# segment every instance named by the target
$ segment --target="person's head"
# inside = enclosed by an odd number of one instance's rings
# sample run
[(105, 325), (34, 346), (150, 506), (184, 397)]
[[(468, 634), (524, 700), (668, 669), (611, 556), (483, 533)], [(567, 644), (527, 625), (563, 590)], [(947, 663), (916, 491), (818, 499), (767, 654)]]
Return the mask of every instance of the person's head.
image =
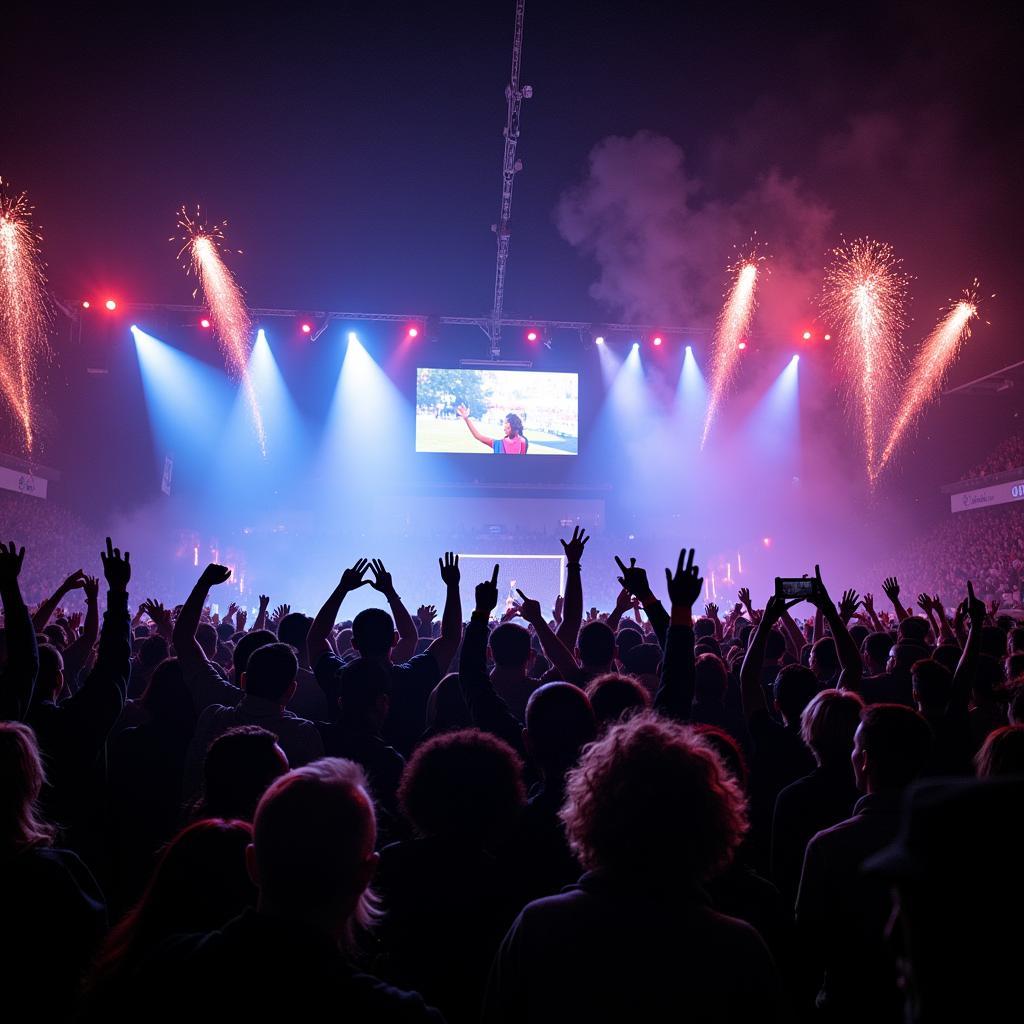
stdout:
[(507, 622), (499, 625), (491, 632), (489, 644), (491, 653), (496, 668), (525, 674), (532, 659), (531, 637), (527, 629), (515, 623)]
[(1006, 651), (1007, 641), (1007, 633), (1003, 628), (997, 625), (986, 625), (982, 627), (981, 640), (981, 652), (996, 658), (1002, 657)]
[(169, 657), (169, 646), (166, 640), (158, 635), (146, 637), (140, 646), (138, 654), (138, 664), (147, 678), (157, 666)]
[(1017, 679), (1008, 687), (1007, 698), (1007, 716), (1010, 724), (1019, 725), (1024, 725), (1024, 680)]
[(900, 621), (897, 631), (898, 641), (927, 646), (930, 629), (930, 625), (927, 619), (919, 616), (910, 616)]
[(744, 792), (748, 790), (749, 780), (749, 771), (743, 751), (736, 739), (723, 729), (717, 726), (703, 723), (693, 725), (694, 730), (714, 749), (721, 759), (727, 771), (737, 780)]
[(197, 720), (193, 698), (185, 683), (182, 668), (177, 658), (166, 658), (151, 673), (146, 689), (139, 700), (155, 723), (167, 733), (174, 734), (187, 741), (193, 734)]
[(948, 643), (937, 645), (932, 654), (932, 658), (944, 667), (951, 673), (955, 673), (957, 667), (962, 653), (960, 648), (954, 644)]
[(393, 620), (389, 613), (381, 609), (369, 608), (358, 613), (352, 623), (352, 634), (351, 639), (352, 647), (364, 658), (385, 658), (398, 641), (398, 637)]
[(620, 625), (616, 634), (616, 655), (620, 661), (627, 655), (630, 650), (644, 642), (644, 635), (640, 628), (629, 625)]
[(432, 734), (440, 734), (470, 727), (472, 720), (460, 687), (458, 673), (449, 673), (443, 677), (429, 695), (427, 703), (426, 718), (428, 732)]
[[(197, 625), (195, 636), (197, 642), (210, 662), (216, 661), (218, 652), (219, 640), (220, 639), (217, 627), (208, 622), (201, 622)], [(230, 638), (230, 628), (226, 637)]]
[(634, 646), (621, 658), (622, 666), (626, 672), (638, 677), (653, 676), (657, 674), (662, 657), (662, 650), (657, 644), (649, 643), (642, 643)]
[(728, 677), (725, 665), (721, 658), (713, 654), (702, 654), (696, 658), (694, 669), (694, 698), (696, 702), (704, 704), (721, 704), (724, 700), (728, 683)]
[(651, 701), (647, 690), (631, 676), (614, 673), (608, 673), (595, 678), (587, 685), (586, 694), (591, 704), (598, 727), (603, 729), (626, 716), (649, 708)]
[(801, 717), (801, 736), (820, 766), (839, 766), (845, 764), (848, 768), (855, 734), (859, 724), (864, 705), (862, 699), (854, 693), (832, 689), (817, 693), (806, 706)]
[(926, 715), (943, 713), (947, 706), (951, 695), (953, 677), (950, 671), (934, 659), (920, 659), (913, 664), (911, 672), (913, 699), (922, 713)]
[(833, 637), (823, 637), (815, 642), (812, 646), (810, 656), (809, 667), (821, 684), (833, 681), (839, 672), (840, 666), (836, 645)]
[(246, 871), (246, 851), (252, 839), (252, 830), (246, 822), (220, 819), (206, 819), (190, 824), (163, 849), (141, 899), (108, 936), (93, 971), (92, 985), (103, 983), (125, 971), (160, 943), (174, 935), (209, 932), (218, 929), (256, 902), (256, 890)]
[(898, 791), (910, 784), (922, 771), (929, 753), (932, 741), (932, 732), (924, 718), (916, 711), (903, 705), (879, 703), (867, 706), (861, 712), (861, 721), (856, 730), (851, 758), (858, 787), (864, 792)]
[(893, 641), (891, 634), (883, 632), (874, 632), (867, 635), (861, 644), (861, 651), (864, 662), (869, 675), (879, 675), (885, 672), (890, 650), (892, 649)]
[(272, 642), (256, 648), (248, 658), (241, 684), (247, 695), (266, 699), (284, 707), (295, 693), (298, 663), (294, 649), (286, 643)]
[(235, 645), (232, 658), (233, 670), (233, 679), (237, 685), (241, 685), (240, 681), (247, 668), (249, 659), (254, 652), (261, 647), (277, 642), (277, 637), (269, 630), (263, 629), (241, 634)]
[[(279, 641), (290, 645), (299, 652), (305, 652), (308, 632), (313, 622), (312, 618), (300, 612), (290, 612), (281, 619), (277, 627), (277, 636)], [(300, 661), (305, 660), (300, 655)]]
[(870, 632), (867, 626), (860, 623), (854, 623), (849, 626), (849, 633), (851, 638), (859, 650), (861, 645)]
[(776, 629), (772, 629), (767, 632), (764, 660), (765, 664), (771, 665), (778, 664), (784, 653), (786, 648), (785, 639), (781, 633)]
[(1006, 652), (1008, 656), (1019, 652), (1024, 652), (1024, 625), (1018, 625), (1009, 630), (1007, 636)]
[(524, 739), (528, 753), (547, 779), (555, 783), (576, 761), (583, 746), (595, 738), (596, 724), (594, 713), (586, 694), (576, 686), (561, 681), (542, 685), (532, 693), (527, 701)]
[(1016, 652), (1005, 657), (1004, 673), (1006, 680), (1011, 680), (1024, 675), (1024, 652)]
[(198, 809), (202, 816), (251, 821), (259, 800), (272, 781), (289, 770), (289, 762), (274, 733), (255, 725), (245, 725), (232, 728), (215, 739), (207, 751), (203, 769), (203, 794)]
[(974, 761), (977, 777), (982, 778), (993, 776), (1024, 776), (1024, 725), (1006, 725), (993, 730), (989, 733), (975, 757)]
[(592, 669), (609, 669), (615, 657), (615, 635), (607, 624), (599, 619), (587, 623), (580, 629), (577, 640), (577, 649), (582, 667)]
[[(219, 641), (230, 641), (234, 633), (234, 625), (230, 622), (222, 622), (215, 626)], [(197, 629), (197, 639), (199, 634)]]
[(339, 681), (339, 704), (342, 723), (349, 728), (379, 731), (385, 720), (390, 708), (392, 680), (389, 667), (379, 661), (365, 658), (357, 658), (342, 670)]
[(693, 627), (694, 637), (698, 640), (709, 637), (714, 637), (715, 631), (715, 624), (713, 620), (707, 617), (700, 617), (694, 623)]
[(54, 646), (59, 651), (63, 651), (67, 644), (67, 635), (62, 626), (56, 623), (51, 623), (42, 630), (43, 636), (47, 637), (47, 642)]
[(401, 811), (419, 836), (456, 838), (475, 846), (486, 847), (506, 837), (514, 826), (525, 799), (522, 762), (511, 747), (499, 738), (476, 729), (467, 729), (434, 737), (418, 747), (404, 769), (398, 793)]
[(507, 438), (515, 438), (523, 435), (523, 424), (521, 419), (516, 413), (508, 413), (504, 420), (504, 436)]
[(565, 802), (560, 813), (570, 845), (586, 870), (607, 869), (624, 878), (661, 884), (673, 878), (684, 888), (709, 878), (728, 865), (747, 828), (745, 800), (739, 785), (710, 744), (693, 729), (646, 712), (616, 725), (584, 751), (579, 766), (568, 774)]
[(44, 820), (39, 807), (39, 798), (46, 778), (35, 735), (30, 726), (14, 721), (0, 721), (0, 852), (7, 855), (35, 847), (53, 843), (57, 830)]
[(250, 876), (259, 890), (259, 908), (270, 914), (319, 926), (339, 940), (352, 937), (353, 925), (370, 926), (375, 915), (374, 902), (369, 886), (379, 858), (374, 851), (376, 839), (376, 817), (363, 770), (357, 763), (335, 758), (325, 758), (293, 770), (273, 782), (257, 805), (253, 826), (253, 840), (246, 853)]
[(915, 662), (930, 655), (927, 646), (921, 644), (901, 641), (893, 645), (890, 650), (886, 668), (889, 673), (909, 674)]
[(62, 653), (51, 644), (40, 644), (38, 648), (39, 664), (39, 670), (36, 678), (35, 691), (38, 698), (44, 700), (56, 700), (59, 696), (64, 684), (64, 665)]
[(787, 724), (795, 728), (801, 717), (803, 710), (820, 688), (817, 676), (807, 667), (794, 664), (782, 667), (778, 673), (773, 686), (775, 706)]

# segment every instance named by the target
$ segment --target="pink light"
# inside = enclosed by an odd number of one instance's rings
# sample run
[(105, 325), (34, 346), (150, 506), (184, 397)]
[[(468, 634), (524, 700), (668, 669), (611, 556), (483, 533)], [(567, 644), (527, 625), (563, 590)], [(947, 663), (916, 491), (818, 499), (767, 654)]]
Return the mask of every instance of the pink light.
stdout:
[(664, 340), (659, 336), (655, 336), (653, 340), (653, 345), (657, 347), (661, 346)]
[(738, 349), (742, 351), (746, 349), (747, 345), (746, 341), (742, 341), (738, 343)]
[(304, 334), (310, 334), (313, 326), (307, 322), (301, 324), (301, 329)]
[(536, 342), (538, 338), (538, 334), (535, 330), (531, 330), (527, 333), (526, 337), (529, 342)]
[(764, 537), (762, 541), (764, 547), (769, 549), (772, 545), (772, 537)]
[(87, 300), (86, 300), (82, 302), (82, 307), (83, 309), (87, 309), (91, 308), (91, 303)]
[(108, 311), (112, 311), (116, 310), (117, 306), (116, 301), (112, 299), (108, 299), (105, 303), (105, 307)]
[(831, 339), (831, 335), (826, 333), (823, 337), (826, 342), (830, 341)]
[(202, 318), (200, 321), (200, 326), (205, 329), (209, 328), (211, 324), (209, 318)]
[(807, 341), (811, 340), (812, 336), (811, 331), (805, 330), (802, 336), (803, 340)]
[(419, 334), (418, 328), (413, 326), (408, 329), (407, 333), (407, 337), (411, 339), (417, 338)]

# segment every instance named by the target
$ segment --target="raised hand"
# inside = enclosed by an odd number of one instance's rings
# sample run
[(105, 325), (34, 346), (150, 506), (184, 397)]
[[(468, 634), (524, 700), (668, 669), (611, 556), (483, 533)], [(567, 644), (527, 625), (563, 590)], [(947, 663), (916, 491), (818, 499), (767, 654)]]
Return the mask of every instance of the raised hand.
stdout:
[(848, 622), (853, 616), (860, 604), (859, 596), (854, 589), (849, 589), (843, 593), (838, 608), (839, 613), (844, 622)]
[(265, 614), (269, 607), (270, 597), (267, 595), (260, 594), (259, 597), (259, 614)]
[(939, 595), (936, 594), (931, 597), (931, 604), (933, 608), (940, 617), (945, 617), (945, 609)]
[(780, 598), (773, 594), (767, 600), (760, 625), (763, 628), (772, 626), (781, 619), (786, 612), (792, 607), (801, 601), (798, 599), (792, 599), (788, 601)]
[(562, 623), (564, 605), (564, 595), (558, 595), (555, 600), (553, 611), (553, 617), (556, 623)]
[(862, 598), (862, 604), (865, 611), (871, 617), (874, 613), (873, 593), (865, 593)]
[(809, 602), (824, 612), (833, 607), (833, 603), (829, 594), (822, 580), (820, 570), (820, 566), (815, 564), (815, 578), (817, 585), (814, 592), (808, 599)]
[(125, 550), (123, 558), (119, 549), (113, 547), (109, 536), (106, 540), (106, 552), (101, 552), (101, 559), (109, 590), (126, 592), (131, 575), (130, 553)]
[(25, 547), (17, 548), (12, 540), (7, 547), (0, 541), (0, 588), (15, 584), (20, 573), (25, 555)]
[(518, 614), (528, 623), (535, 625), (542, 620), (542, 609), (539, 601), (528, 598), (522, 590), (517, 589), (516, 593), (520, 596), (521, 602), (518, 606)]
[(623, 562), (619, 556), (615, 556), (615, 560), (622, 574), (618, 579), (619, 584), (642, 601), (653, 597), (645, 569), (636, 567), (636, 558), (631, 558), (628, 568)]
[(470, 412), (468, 408), (463, 404), (459, 404), (456, 409), (457, 415), (464, 420), (469, 417)]
[(238, 610), (235, 617), (235, 627), (236, 631), (243, 631), (248, 615), (247, 611), (243, 608)]
[(695, 549), (682, 549), (678, 559), (676, 571), (674, 576), (669, 568), (665, 570), (667, 586), (670, 602), (673, 607), (691, 607), (700, 596), (703, 588), (703, 580), (699, 575), (699, 568), (693, 564)]
[(917, 604), (926, 614), (932, 609), (932, 602), (930, 596), (924, 593), (918, 595)]
[(342, 575), (340, 582), (341, 589), (345, 592), (350, 592), (363, 586), (369, 584), (370, 581), (363, 578), (370, 567), (370, 561), (364, 558), (360, 558), (351, 568), (345, 570)]
[[(208, 589), (213, 586), (221, 584), (230, 579), (231, 571), (228, 567), (214, 563), (210, 563), (206, 567), (200, 577), (200, 583)], [(226, 617), (232, 614), (230, 608)]]
[(417, 618), (424, 627), (428, 626), (436, 619), (437, 613), (436, 607), (432, 605), (421, 605), (417, 611)]
[(458, 555), (452, 552), (446, 552), (443, 559), (439, 559), (439, 567), (442, 580), (447, 587), (459, 586), (461, 578), (461, 572), (459, 566), (459, 559)]
[(745, 587), (740, 587), (737, 593), (738, 600), (748, 611), (752, 611), (752, 603), (749, 588)]
[(576, 526), (573, 531), (573, 535), (568, 542), (564, 540), (559, 541), (563, 547), (567, 560), (570, 565), (578, 565), (583, 555), (585, 547), (590, 538), (585, 533), (583, 528)]
[(996, 598), (990, 602), (989, 609), (989, 613), (994, 619), (1001, 605), (1000, 599)]
[(617, 596), (614, 611), (620, 615), (631, 607), (633, 598), (629, 591), (623, 586)]
[(61, 584), (59, 588), (60, 592), (64, 594), (77, 589), (83, 589), (85, 584), (86, 576), (83, 570), (79, 569), (67, 577)]
[(383, 562), (379, 559), (375, 559), (370, 562), (370, 570), (373, 574), (373, 579), (369, 582), (371, 587), (387, 597), (395, 594), (392, 576), (385, 568)]
[(516, 603), (511, 603), (502, 615), (500, 621), (502, 623), (506, 623), (520, 614), (520, 606)]
[(171, 615), (161, 602), (151, 598), (145, 601), (141, 607), (142, 611), (159, 627), (170, 627), (171, 623)]
[(278, 625), (284, 617), (286, 617), (291, 611), (290, 605), (282, 603), (274, 611), (272, 617), (272, 621), (274, 625)]
[(478, 584), (475, 589), (475, 607), (477, 612), (487, 615), (495, 608), (498, 602), (498, 590), (497, 585), (499, 573), (499, 565), (495, 564), (491, 580)]
[(705, 605), (704, 612), (705, 616), (713, 620), (717, 620), (719, 616), (719, 608), (717, 604), (713, 603), (709, 603)]
[(982, 600), (976, 597), (972, 582), (968, 580), (967, 584), (968, 596), (966, 601), (965, 614), (969, 621), (972, 629), (977, 628), (981, 628), (984, 624), (987, 612), (985, 604)]
[(888, 577), (883, 582), (883, 591), (891, 602), (895, 604), (898, 601), (900, 593), (900, 587), (896, 577)]
[[(225, 620), (229, 620), (235, 616), (238, 610), (238, 605), (232, 601), (229, 606), (225, 615)], [(204, 610), (208, 613), (208, 609)]]
[(77, 611), (68, 616), (68, 629), (73, 635), (77, 635), (78, 631), (82, 624), (83, 616), (80, 611)]

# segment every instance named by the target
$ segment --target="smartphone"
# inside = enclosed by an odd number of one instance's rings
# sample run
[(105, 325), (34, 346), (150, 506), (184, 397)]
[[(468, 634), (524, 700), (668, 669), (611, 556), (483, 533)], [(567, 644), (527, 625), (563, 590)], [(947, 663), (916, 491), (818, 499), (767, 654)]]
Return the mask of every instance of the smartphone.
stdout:
[(807, 599), (816, 594), (817, 583), (816, 579), (804, 577), (800, 578), (786, 578), (776, 577), (775, 582), (775, 597), (782, 600)]

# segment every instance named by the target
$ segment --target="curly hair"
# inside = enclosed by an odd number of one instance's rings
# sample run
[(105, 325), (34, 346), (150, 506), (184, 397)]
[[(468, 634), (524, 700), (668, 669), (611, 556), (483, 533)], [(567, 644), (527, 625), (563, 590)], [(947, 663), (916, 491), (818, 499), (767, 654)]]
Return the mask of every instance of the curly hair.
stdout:
[(456, 835), (483, 843), (499, 836), (514, 824), (517, 814), (525, 802), (522, 762), (510, 745), (494, 736), (476, 729), (464, 729), (434, 737), (417, 748), (403, 772), (398, 794), (401, 810), (417, 832), (423, 836)]
[(663, 719), (653, 712), (645, 712), (611, 728), (605, 735), (586, 748), (578, 766), (568, 775), (565, 802), (560, 812), (572, 850), (587, 869), (607, 868), (630, 874), (670, 874), (697, 882), (715, 875), (727, 866), (748, 827), (745, 798), (739, 785), (709, 742), (692, 728)]

